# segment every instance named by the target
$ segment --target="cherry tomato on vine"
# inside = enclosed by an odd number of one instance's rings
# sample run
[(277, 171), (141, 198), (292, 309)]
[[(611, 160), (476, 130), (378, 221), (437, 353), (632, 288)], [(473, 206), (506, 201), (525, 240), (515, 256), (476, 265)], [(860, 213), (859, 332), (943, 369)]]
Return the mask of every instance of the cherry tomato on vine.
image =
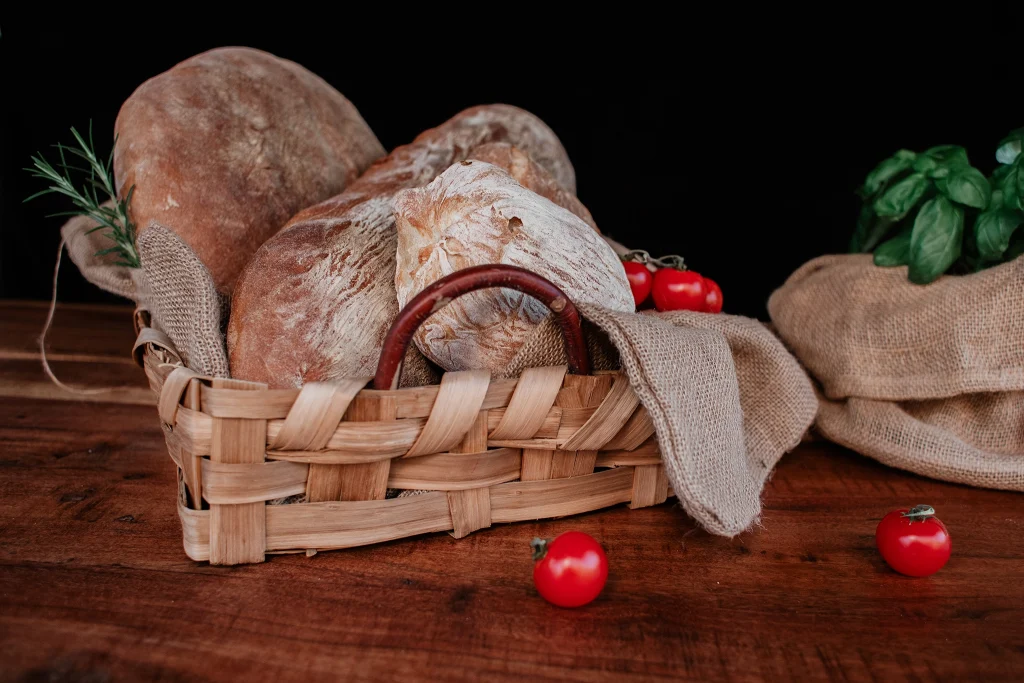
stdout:
[(934, 516), (935, 512), (931, 506), (918, 505), (908, 510), (902, 509), (891, 512), (882, 519), (876, 530), (876, 543), (881, 554), (890, 567), (900, 573), (915, 577), (929, 576), (942, 568), (951, 556), (951, 538), (945, 525)]
[(582, 532), (571, 531), (562, 534), (551, 540), (536, 538), (530, 543), (534, 550), (534, 564), (533, 579), (538, 592), (548, 601), (560, 607), (577, 607), (589, 603), (599, 595), (606, 583), (608, 572), (607, 558), (600, 544), (592, 537)]
[(673, 268), (661, 268), (655, 273), (652, 292), (657, 311), (689, 310), (694, 311), (704, 311), (706, 295), (704, 280), (699, 273), (688, 270), (680, 270)]
[(651, 292), (653, 281), (653, 275), (645, 264), (635, 261), (623, 261), (623, 266), (625, 270), (636, 306), (639, 307), (647, 299)]
[(704, 311), (710, 313), (717, 313), (721, 312), (723, 305), (723, 298), (722, 291), (718, 284), (713, 280), (705, 277), (704, 282), (706, 292), (705, 297)]

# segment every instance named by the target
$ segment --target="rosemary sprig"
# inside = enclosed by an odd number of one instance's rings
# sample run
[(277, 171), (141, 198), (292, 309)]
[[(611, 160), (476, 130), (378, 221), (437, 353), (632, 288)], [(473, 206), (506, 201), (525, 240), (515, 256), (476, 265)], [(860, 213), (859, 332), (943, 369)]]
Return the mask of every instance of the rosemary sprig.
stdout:
[[(35, 177), (50, 182), (49, 186), (24, 200), (26, 202), (41, 196), (54, 193), (69, 197), (77, 209), (50, 215), (55, 216), (87, 216), (99, 225), (89, 231), (105, 230), (105, 235), (113, 242), (113, 246), (96, 252), (97, 257), (116, 253), (119, 258), (115, 265), (137, 268), (141, 266), (135, 244), (136, 230), (128, 215), (128, 209), (134, 189), (130, 188), (123, 200), (117, 197), (112, 170), (113, 150), (105, 163), (97, 156), (93, 142), (92, 125), (90, 120), (87, 142), (73, 126), (71, 130), (78, 147), (55, 144), (60, 159), (56, 167), (47, 161), (41, 154), (31, 157), (34, 167), (24, 169)], [(76, 188), (72, 176), (73, 172), (87, 175), (80, 188)], [(109, 199), (113, 206), (105, 206), (100, 193)], [(77, 159), (85, 162), (84, 167), (70, 164)]]

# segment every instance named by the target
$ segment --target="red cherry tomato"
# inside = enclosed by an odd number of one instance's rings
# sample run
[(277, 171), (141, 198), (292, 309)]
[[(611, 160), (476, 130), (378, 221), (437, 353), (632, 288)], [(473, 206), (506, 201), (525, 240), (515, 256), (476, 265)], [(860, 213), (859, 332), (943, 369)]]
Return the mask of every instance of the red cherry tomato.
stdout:
[(653, 281), (653, 276), (651, 272), (644, 263), (633, 261), (624, 261), (623, 264), (632, 292), (636, 307), (639, 307), (647, 299), (651, 292)]
[(876, 544), (885, 561), (896, 571), (909, 576), (921, 577), (933, 574), (946, 565), (951, 553), (951, 540), (948, 530), (940, 520), (934, 517), (934, 509), (925, 505), (919, 505), (909, 510), (902, 509), (891, 512), (882, 519), (876, 530)]
[(704, 280), (697, 272), (686, 270), (678, 270), (674, 268), (661, 268), (655, 273), (652, 292), (657, 311), (687, 310), (696, 311), (704, 310), (706, 295)]
[(704, 311), (710, 313), (717, 313), (721, 312), (723, 305), (723, 297), (721, 289), (715, 281), (705, 277), (704, 284), (706, 292), (705, 296)]
[(552, 540), (534, 539), (532, 543), (535, 562), (533, 577), (538, 592), (551, 603), (561, 607), (577, 607), (589, 603), (599, 595), (606, 583), (608, 572), (607, 558), (600, 544), (592, 537), (582, 532), (572, 531), (561, 534)]

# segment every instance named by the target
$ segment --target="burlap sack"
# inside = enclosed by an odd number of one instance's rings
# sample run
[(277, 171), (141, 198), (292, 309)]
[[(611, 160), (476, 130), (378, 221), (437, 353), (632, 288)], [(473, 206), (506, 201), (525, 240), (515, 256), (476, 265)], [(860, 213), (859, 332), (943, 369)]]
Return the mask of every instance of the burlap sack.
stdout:
[[(617, 360), (655, 425), (665, 467), (672, 487), (685, 510), (713, 534), (733, 536), (747, 529), (760, 515), (760, 497), (765, 481), (782, 455), (795, 447), (813, 421), (817, 405), (811, 384), (795, 359), (763, 325), (754, 320), (733, 316), (684, 312), (641, 314), (623, 313), (586, 305), (579, 308), (589, 323), (588, 342), (597, 370)], [(520, 367), (565, 363), (564, 344), (557, 328), (541, 329), (514, 362)]]
[[(99, 226), (96, 222), (86, 216), (74, 216), (65, 223), (61, 231), (69, 257), (88, 281), (104, 290), (123, 297), (138, 301), (136, 293), (138, 275), (133, 276), (135, 269), (114, 264), (118, 260), (116, 255), (96, 256), (98, 252), (111, 246), (111, 242), (102, 230), (90, 231)], [(113, 203), (107, 202), (103, 206), (110, 207)]]
[(907, 269), (874, 267), (870, 254), (819, 257), (797, 270), (768, 302), (774, 328), (823, 388), (816, 426), (823, 436), (890, 465), (944, 480), (994, 488), (1024, 490), (1024, 258), (970, 275), (944, 277), (924, 287), (908, 282)]

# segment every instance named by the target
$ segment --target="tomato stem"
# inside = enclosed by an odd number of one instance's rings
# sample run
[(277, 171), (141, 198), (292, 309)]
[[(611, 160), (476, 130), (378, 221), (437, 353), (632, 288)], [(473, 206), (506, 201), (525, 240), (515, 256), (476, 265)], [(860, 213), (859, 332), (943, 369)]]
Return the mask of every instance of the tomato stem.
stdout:
[(651, 261), (652, 259), (647, 251), (643, 250), (629, 250), (619, 258), (624, 261), (635, 261), (645, 265)]
[(530, 543), (533, 553), (533, 560), (537, 561), (541, 559), (546, 555), (547, 549), (550, 539), (543, 539), (535, 537)]
[(923, 521), (935, 515), (934, 507), (927, 505), (920, 504), (915, 506), (901, 516), (909, 518), (912, 523), (916, 521)]
[(647, 265), (653, 265), (659, 268), (670, 268), (683, 271), (687, 270), (688, 268), (683, 257), (679, 255), (667, 255), (656, 258), (651, 256), (646, 250), (630, 250), (620, 256), (622, 261), (628, 262), (632, 261)]
[(688, 269), (682, 256), (678, 255), (667, 255), (656, 259), (652, 259), (652, 262), (660, 268), (672, 268), (677, 270), (684, 271)]

